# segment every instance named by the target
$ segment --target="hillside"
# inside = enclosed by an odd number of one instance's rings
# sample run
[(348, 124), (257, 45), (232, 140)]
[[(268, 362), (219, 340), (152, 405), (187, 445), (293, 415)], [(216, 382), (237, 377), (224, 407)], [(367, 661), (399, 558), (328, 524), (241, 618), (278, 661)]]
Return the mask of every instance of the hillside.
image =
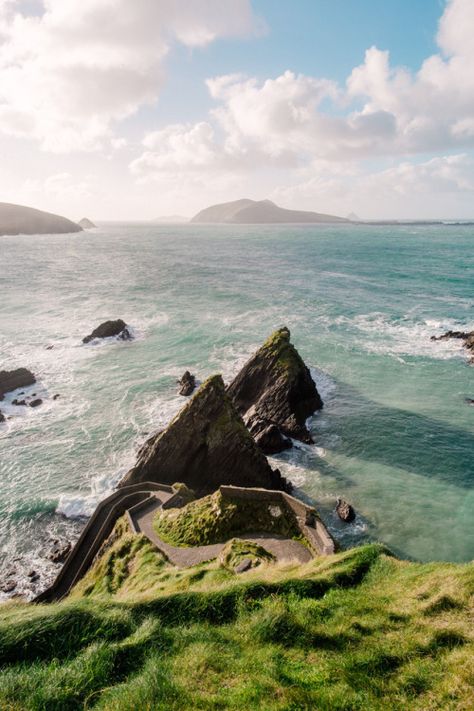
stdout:
[(298, 223), (332, 223), (349, 222), (348, 220), (340, 217), (308, 211), (289, 210), (278, 206), (270, 200), (257, 201), (246, 199), (214, 205), (202, 210), (191, 219), (192, 223), (264, 224), (277, 223), (285, 224)]
[(82, 231), (82, 227), (66, 218), (50, 213), (45, 212), (32, 208), (6, 203), (0, 203), (0, 235), (35, 234), (43, 234), (70, 233)]
[(277, 564), (263, 559), (257, 569), (238, 575), (218, 560), (181, 570), (169, 565), (144, 536), (131, 534), (123, 518), (98, 561), (68, 599), (58, 604), (36, 605), (14, 602), (0, 608), (0, 707), (7, 709), (103, 709), (118, 711), (137, 709), (262, 709), (278, 711), (285, 709), (411, 709), (472, 709), (473, 633), (470, 617), (473, 611), (474, 565), (405, 563), (392, 557), (380, 546), (370, 545), (298, 565), (290, 562)]

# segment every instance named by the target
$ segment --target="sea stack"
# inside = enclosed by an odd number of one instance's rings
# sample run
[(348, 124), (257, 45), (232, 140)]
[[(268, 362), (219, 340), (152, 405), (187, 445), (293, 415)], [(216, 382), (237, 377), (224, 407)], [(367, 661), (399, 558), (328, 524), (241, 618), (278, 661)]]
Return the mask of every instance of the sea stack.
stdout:
[(181, 378), (178, 382), (179, 386), (179, 395), (184, 396), (190, 396), (193, 392), (196, 386), (196, 381), (195, 376), (186, 370)]
[(181, 481), (200, 495), (214, 491), (223, 484), (285, 490), (290, 486), (277, 470), (273, 471), (264, 455), (257, 446), (234, 407), (227, 393), (221, 375), (216, 375), (208, 379), (164, 431), (150, 438), (140, 450), (136, 465), (125, 475), (119, 486), (149, 481), (171, 484)]
[(121, 319), (111, 320), (102, 323), (87, 336), (82, 339), (82, 343), (86, 344), (96, 339), (101, 339), (111, 337), (116, 337), (122, 340), (131, 340), (133, 337), (128, 328), (126, 323)]
[[(257, 440), (263, 438), (263, 448), (265, 452), (265, 439), (271, 442), (271, 453), (288, 448), (287, 436), (308, 443), (314, 442), (306, 426), (306, 419), (324, 406), (308, 368), (290, 341), (290, 331), (285, 326), (273, 333), (270, 337), (245, 365), (228, 388), (228, 394), (250, 430)], [(275, 426), (281, 434), (280, 447), (276, 441)]]

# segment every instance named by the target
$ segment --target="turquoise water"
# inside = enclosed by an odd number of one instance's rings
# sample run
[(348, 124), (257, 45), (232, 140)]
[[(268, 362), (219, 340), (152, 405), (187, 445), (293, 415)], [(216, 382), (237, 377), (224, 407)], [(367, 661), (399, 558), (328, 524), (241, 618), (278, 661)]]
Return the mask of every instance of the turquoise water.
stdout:
[[(44, 394), (45, 405), (32, 411), (2, 403), (4, 412), (16, 415), (0, 428), (0, 553), (6, 566), (17, 556), (16, 568), (39, 570), (42, 586), (56, 570), (44, 560), (44, 541), (58, 532), (74, 537), (82, 525), (76, 517), (88, 514), (133, 462), (137, 447), (150, 432), (166, 424), (184, 402), (176, 393), (175, 381), (187, 367), (201, 379), (218, 371), (228, 380), (274, 328), (286, 324), (299, 351), (311, 367), (326, 408), (311, 421), (316, 447), (299, 446), (274, 460), (295, 483), (300, 494), (315, 500), (330, 528), (348, 546), (370, 538), (385, 541), (398, 555), (424, 560), (468, 560), (474, 557), (473, 496), (474, 410), (464, 400), (474, 396), (474, 372), (458, 342), (430, 342), (430, 336), (452, 327), (473, 328), (474, 238), (473, 227), (261, 226), (121, 226), (72, 235), (0, 238), (0, 368), (30, 366), (42, 381), (30, 391)], [(81, 346), (81, 338), (104, 319), (121, 317), (133, 327), (137, 339), (131, 343), (105, 342), (99, 345)], [(360, 514), (355, 526), (340, 526), (332, 511), (337, 495), (349, 498)]]

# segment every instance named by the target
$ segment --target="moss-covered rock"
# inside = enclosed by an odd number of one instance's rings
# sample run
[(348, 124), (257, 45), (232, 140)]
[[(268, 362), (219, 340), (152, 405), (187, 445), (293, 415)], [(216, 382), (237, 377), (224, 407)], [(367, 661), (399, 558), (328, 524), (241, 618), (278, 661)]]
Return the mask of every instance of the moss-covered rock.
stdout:
[(224, 542), (234, 537), (240, 537), (251, 532), (262, 532), (280, 535), (290, 538), (301, 536), (294, 513), (279, 500), (270, 501), (235, 498), (216, 492), (178, 509), (159, 509), (154, 520), (154, 526), (157, 533), (164, 541), (176, 546), (196, 546)]
[(229, 570), (234, 571), (243, 561), (250, 561), (249, 569), (257, 567), (262, 563), (267, 563), (275, 560), (274, 556), (261, 546), (251, 541), (241, 540), (243, 539), (235, 538), (230, 540), (222, 550), (219, 556), (219, 562), (221, 566)]
[(275, 449), (273, 437), (271, 451), (265, 449), (265, 439), (261, 436), (272, 425), (277, 426), (284, 435), (309, 443), (313, 441), (305, 425), (307, 418), (324, 406), (308, 368), (291, 342), (289, 328), (283, 327), (273, 333), (242, 369), (228, 388), (228, 392), (235, 406), (258, 441), (262, 440), (264, 451), (271, 453), (284, 449), (289, 445), (282, 437), (280, 449)]
[(277, 470), (272, 470), (265, 457), (256, 445), (227, 393), (221, 376), (217, 375), (208, 379), (164, 431), (150, 438), (139, 453), (137, 463), (122, 480), (121, 486), (143, 481), (153, 481), (170, 484), (182, 482), (199, 494), (215, 491), (221, 484), (279, 489), (287, 489), (288, 485)]

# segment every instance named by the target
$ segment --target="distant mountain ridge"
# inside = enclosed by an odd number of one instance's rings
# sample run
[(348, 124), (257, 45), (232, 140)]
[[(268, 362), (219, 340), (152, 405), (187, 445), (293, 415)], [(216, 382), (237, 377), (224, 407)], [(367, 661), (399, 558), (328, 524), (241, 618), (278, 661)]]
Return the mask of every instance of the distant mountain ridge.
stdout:
[(337, 216), (309, 211), (292, 210), (280, 207), (270, 200), (255, 201), (248, 199), (241, 199), (236, 201), (214, 205), (200, 211), (191, 219), (191, 223), (205, 223), (252, 224), (262, 224), (317, 223), (343, 223), (350, 221)]
[(0, 235), (37, 234), (54, 234), (78, 232), (82, 231), (82, 227), (78, 224), (64, 217), (32, 208), (8, 203), (0, 203)]

